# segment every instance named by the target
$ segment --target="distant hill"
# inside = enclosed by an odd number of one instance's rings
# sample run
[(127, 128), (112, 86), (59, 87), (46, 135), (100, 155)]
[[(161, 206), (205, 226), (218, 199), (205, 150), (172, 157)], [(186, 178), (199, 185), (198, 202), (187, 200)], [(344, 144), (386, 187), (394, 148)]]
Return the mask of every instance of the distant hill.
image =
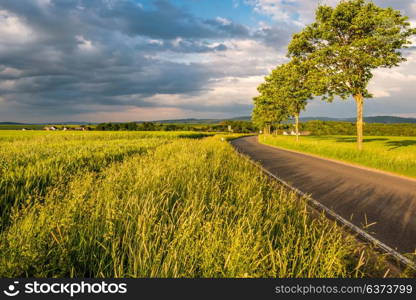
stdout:
[(53, 125), (83, 125), (96, 124), (98, 123), (85, 122), (70, 121), (66, 122), (54, 122), (36, 123), (27, 123), (9, 122), (0, 122), (0, 125)]
[[(391, 116), (372, 116), (370, 117), (364, 117), (364, 122), (369, 123), (390, 123), (388, 124), (395, 123), (416, 123), (416, 118), (407, 118)], [(306, 118), (301, 118), (301, 121), (305, 122), (306, 121), (316, 120), (329, 121), (336, 121), (355, 122), (357, 118), (351, 117), (353, 118), (340, 118), (318, 117), (304, 117)]]
[(57, 125), (85, 125), (96, 124), (98, 123), (90, 122), (85, 122), (79, 121), (81, 122), (75, 121), (67, 121), (67, 122), (47, 123), (37, 123), (40, 125), (46, 125), (50, 124)]
[[(203, 119), (189, 118), (185, 118), (187, 119), (182, 119), (164, 120), (160, 120), (148, 121), (151, 122), (160, 123), (171, 124), (175, 123), (186, 124), (214, 124), (219, 122), (221, 120), (219, 119)], [(142, 123), (146, 121), (144, 121), (135, 121), (138, 123)]]
[[(160, 123), (173, 124), (171, 123), (190, 124), (215, 124), (224, 121), (250, 121), (252, 117), (248, 116), (242, 116), (240, 117), (236, 117), (224, 119), (203, 119), (191, 118), (183, 119), (163, 120), (156, 120), (150, 122)], [(138, 123), (143, 123), (143, 121), (138, 121)]]
[(24, 123), (10, 122), (0, 122), (0, 125), (26, 125)]
[(300, 121), (304, 122), (316, 120), (325, 121), (340, 121), (342, 120), (338, 118), (324, 117), (302, 117), (301, 116)]
[[(225, 119), (200, 119), (192, 118), (186, 119), (164, 120), (157, 120), (152, 122), (165, 123), (171, 123), (194, 124), (213, 124), (228, 120), (233, 121), (247, 121), (251, 120), (251, 116), (240, 116), (242, 117), (237, 117)], [(416, 118), (407, 118), (391, 116), (374, 116), (370, 117), (365, 117), (364, 121), (368, 123), (416, 123)], [(342, 118), (320, 117), (304, 117), (299, 119), (303, 122), (315, 120), (328, 121), (334, 121), (355, 122), (356, 118)]]
[[(391, 116), (375, 116), (373, 117), (365, 117), (364, 120), (365, 122), (370, 123), (416, 123), (416, 118), (407, 118)], [(355, 118), (349, 118), (348, 121), (355, 122)]]
[(226, 120), (237, 121), (250, 121), (251, 119), (251, 117), (249, 116), (242, 116), (240, 117), (236, 117), (228, 119)]

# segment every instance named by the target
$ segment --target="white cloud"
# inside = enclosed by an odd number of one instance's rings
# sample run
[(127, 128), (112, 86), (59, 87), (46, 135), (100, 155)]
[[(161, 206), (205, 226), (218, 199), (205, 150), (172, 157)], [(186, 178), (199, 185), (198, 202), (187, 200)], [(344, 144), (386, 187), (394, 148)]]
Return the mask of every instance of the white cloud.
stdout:
[(85, 39), (84, 36), (80, 35), (78, 35), (75, 37), (79, 44), (78, 43), (78, 47), (81, 51), (88, 52), (96, 51), (97, 49), (97, 47), (93, 45), (92, 41), (90, 40)]
[(219, 17), (219, 15), (216, 19), (220, 24), (225, 25), (230, 25), (232, 22), (229, 20), (225, 18)]
[(7, 47), (12, 45), (21, 44), (27, 43), (33, 40), (35, 34), (33, 30), (28, 26), (20, 19), (16, 16), (9, 12), (5, 10), (0, 10), (0, 41), (1, 39), (0, 49), (3, 47)]
[(271, 16), (274, 21), (283, 22), (294, 23), (298, 25), (304, 25), (309, 23), (313, 21), (314, 16), (316, 7), (321, 3), (322, 4), (335, 5), (339, 0), (248, 0), (248, 4), (249, 3), (254, 6), (254, 9), (259, 13)]
[(36, 3), (40, 6), (46, 6), (50, 4), (51, 4), (51, 0), (35, 0)]
[(0, 76), (8, 77), (12, 77), (19, 76), (22, 74), (22, 71), (15, 68), (8, 67), (4, 67), (6, 68), (0, 69)]
[(10, 90), (10, 91), (13, 90), (16, 84), (16, 81), (12, 80), (2, 80), (4, 81), (0, 81), (0, 89), (3, 90), (7, 91)]
[(408, 60), (397, 67), (390, 69), (379, 69), (374, 71), (374, 77), (371, 82), (369, 88), (370, 92), (372, 92), (375, 98), (386, 97), (399, 97), (404, 94), (411, 95), (416, 95), (416, 52), (414, 52), (408, 56)]

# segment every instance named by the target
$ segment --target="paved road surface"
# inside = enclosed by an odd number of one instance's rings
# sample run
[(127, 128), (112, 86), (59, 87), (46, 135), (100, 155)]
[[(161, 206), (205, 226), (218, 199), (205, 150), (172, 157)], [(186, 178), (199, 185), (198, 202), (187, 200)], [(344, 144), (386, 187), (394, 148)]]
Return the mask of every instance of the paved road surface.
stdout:
[(366, 223), (377, 222), (368, 229), (379, 240), (402, 253), (415, 251), (416, 247), (416, 181), (392, 175), (385, 174), (306, 155), (275, 148), (258, 143), (256, 136), (234, 139), (232, 145), (245, 154), (262, 164), (264, 168), (303, 192), (309, 194), (315, 199), (361, 228)]

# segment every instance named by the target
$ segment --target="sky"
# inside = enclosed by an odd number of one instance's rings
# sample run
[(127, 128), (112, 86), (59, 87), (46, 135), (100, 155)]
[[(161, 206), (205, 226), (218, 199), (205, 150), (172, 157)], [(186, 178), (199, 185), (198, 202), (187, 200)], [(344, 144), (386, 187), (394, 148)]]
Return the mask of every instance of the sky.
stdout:
[[(287, 61), (286, 48), (291, 36), (313, 21), (317, 2), (335, 5), (337, 0), (24, 0), (15, 1), (0, 0), (0, 122), (60, 122), (64, 121), (115, 122), (185, 118), (224, 118), (250, 115), (252, 110), (252, 98), (258, 94), (256, 88), (273, 68)], [(369, 88), (375, 98), (366, 100), (365, 115), (391, 115), (416, 117), (416, 47), (404, 51), (407, 61), (397, 68), (376, 70)], [(356, 115), (354, 102), (338, 100), (329, 104), (316, 99), (310, 102), (303, 116), (350, 117)], [(374, 0), (377, 4), (384, 7), (391, 6), (402, 11), (416, 27), (416, 0)]]

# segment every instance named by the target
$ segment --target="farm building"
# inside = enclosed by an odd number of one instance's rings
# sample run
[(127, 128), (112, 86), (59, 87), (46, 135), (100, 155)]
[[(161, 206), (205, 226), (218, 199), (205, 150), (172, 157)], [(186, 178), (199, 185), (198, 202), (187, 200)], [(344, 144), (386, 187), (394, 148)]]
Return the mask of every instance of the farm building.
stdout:
[(44, 130), (49, 131), (54, 131), (58, 130), (55, 126), (51, 126), (49, 127), (47, 126), (43, 128)]
[[(311, 134), (311, 132), (309, 131), (303, 131), (299, 132), (299, 135), (303, 136), (307, 136)], [(284, 130), (282, 134), (285, 135), (296, 135), (296, 132), (292, 130), (291, 132), (285, 131)]]

